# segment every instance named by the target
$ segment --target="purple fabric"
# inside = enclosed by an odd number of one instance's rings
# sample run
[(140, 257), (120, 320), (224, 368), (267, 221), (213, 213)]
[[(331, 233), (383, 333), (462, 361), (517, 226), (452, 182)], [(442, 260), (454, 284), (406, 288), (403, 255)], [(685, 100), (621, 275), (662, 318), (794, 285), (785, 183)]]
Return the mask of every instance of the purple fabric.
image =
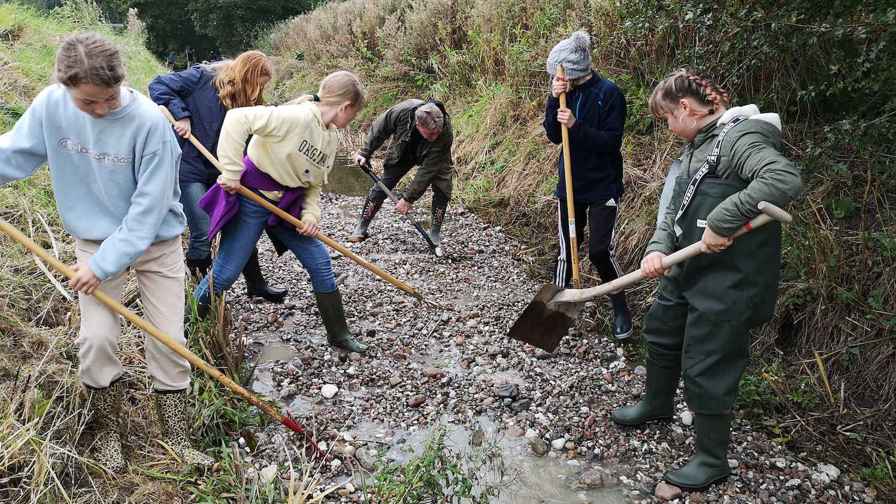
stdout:
[[(303, 187), (291, 188), (281, 184), (259, 169), (248, 156), (244, 156), (244, 170), (241, 175), (240, 184), (252, 190), (271, 191), (279, 191), (284, 193), (276, 206), (298, 219), (301, 219), (302, 205), (306, 189)], [(219, 185), (215, 183), (199, 201), (199, 205), (210, 217), (208, 236), (210, 240), (236, 215), (239, 209), (239, 199), (237, 194), (229, 194)], [(280, 223), (281, 219), (276, 215), (272, 213), (267, 222), (267, 227), (272, 227)]]

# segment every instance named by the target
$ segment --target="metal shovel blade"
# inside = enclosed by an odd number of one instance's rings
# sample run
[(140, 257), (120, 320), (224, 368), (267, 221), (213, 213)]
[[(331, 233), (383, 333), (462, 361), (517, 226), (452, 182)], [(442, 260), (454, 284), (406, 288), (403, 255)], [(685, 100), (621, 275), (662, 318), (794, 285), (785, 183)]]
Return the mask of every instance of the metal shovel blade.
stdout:
[(569, 328), (576, 319), (582, 307), (583, 303), (556, 303), (552, 302), (555, 295), (563, 290), (552, 284), (548, 284), (541, 287), (536, 295), (513, 325), (508, 333), (509, 337), (532, 345), (549, 352), (553, 352), (567, 333)]

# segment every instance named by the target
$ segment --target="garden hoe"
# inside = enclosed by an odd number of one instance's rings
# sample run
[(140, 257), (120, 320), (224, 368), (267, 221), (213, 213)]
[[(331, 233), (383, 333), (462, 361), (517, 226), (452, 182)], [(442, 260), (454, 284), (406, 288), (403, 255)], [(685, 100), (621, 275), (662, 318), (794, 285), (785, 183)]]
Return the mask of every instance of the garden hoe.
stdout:
[[(413, 287), (403, 282), (377, 266), (356, 254), (349, 249), (322, 233), (318, 233), (316, 239), (378, 276), (399, 289), (409, 294), (421, 302), (436, 308), (445, 309), (436, 303), (424, 299), (423, 295)], [(297, 229), (304, 229), (304, 224), (292, 215), (276, 206), (266, 199), (247, 188), (241, 186), (238, 191), (240, 195), (252, 200), (277, 216)], [(205, 158), (221, 172), (222, 167), (219, 161), (205, 147), (200, 141), (190, 134), (187, 138)], [(160, 110), (172, 125), (176, 122), (168, 109), (163, 106), (159, 106)]]
[[(610, 282), (586, 289), (561, 289), (552, 284), (542, 286), (536, 295), (510, 329), (508, 336), (533, 345), (549, 352), (553, 352), (582, 309), (584, 302), (601, 296), (615, 293), (639, 282), (645, 278), (640, 268)], [(787, 212), (768, 202), (760, 202), (758, 208), (762, 213), (744, 225), (732, 237), (736, 238), (771, 221), (790, 223), (793, 219)], [(704, 253), (701, 242), (696, 242), (687, 247), (667, 256), (663, 260), (663, 267), (667, 268)]]
[[(440, 246), (435, 244), (429, 235), (410, 215), (402, 214), (405, 219), (413, 225), (429, 246), (432, 253), (438, 257), (443, 257), (444, 253)], [(363, 171), (371, 178), (374, 183), (380, 187), (387, 195), (392, 202), (396, 204), (399, 202), (397, 197), (382, 181), (373, 171), (368, 160), (365, 164), (360, 166)]]
[[(298, 422), (288, 414), (281, 414), (271, 405), (263, 401), (196, 355), (155, 326), (132, 312), (118, 301), (110, 297), (98, 288), (92, 295), (100, 302), (179, 355), (224, 386), (291, 430), (302, 435), (314, 454), (325, 460), (327, 456), (321, 451), (310, 433)], [(70, 279), (75, 276), (75, 272), (68, 266), (61, 262), (2, 218), (0, 218), (0, 230), (25, 247), (42, 260)]]

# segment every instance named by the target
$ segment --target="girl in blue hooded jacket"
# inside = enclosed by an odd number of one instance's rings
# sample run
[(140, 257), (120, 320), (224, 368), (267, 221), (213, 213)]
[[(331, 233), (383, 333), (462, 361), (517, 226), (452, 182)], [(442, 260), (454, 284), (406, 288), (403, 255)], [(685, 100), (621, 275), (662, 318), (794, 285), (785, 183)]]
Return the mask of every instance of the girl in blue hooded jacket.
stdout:
[[(148, 86), (151, 100), (169, 109), (176, 121), (174, 129), (185, 140), (191, 133), (211, 152), (215, 152), (226, 112), (233, 108), (259, 105), (263, 103), (263, 92), (273, 73), (271, 62), (263, 52), (247, 50), (232, 61), (224, 61), (209, 65), (196, 65), (186, 70), (156, 77)], [(199, 200), (216, 182), (219, 172), (189, 141), (181, 140), (182, 156), (180, 174), (181, 199), (188, 222), (190, 234), (186, 258), (188, 269), (199, 278), (205, 275), (211, 265), (208, 216), (198, 205)], [(276, 303), (282, 302), (288, 292), (284, 289), (268, 286), (261, 272), (256, 248), (243, 270), (249, 296), (257, 296)]]

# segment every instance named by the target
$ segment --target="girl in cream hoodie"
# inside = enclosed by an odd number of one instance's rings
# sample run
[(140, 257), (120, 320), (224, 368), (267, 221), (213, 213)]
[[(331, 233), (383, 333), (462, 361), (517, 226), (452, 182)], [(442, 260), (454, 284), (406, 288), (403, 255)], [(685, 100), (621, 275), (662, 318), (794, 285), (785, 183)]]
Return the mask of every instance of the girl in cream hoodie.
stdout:
[[(292, 251), (308, 273), (330, 344), (348, 351), (363, 352), (367, 347), (356, 341), (348, 330), (341, 298), (332, 269), (329, 253), (315, 237), (319, 232), (321, 188), (332, 168), (337, 148), (336, 130), (347, 126), (362, 108), (365, 100), (364, 88), (356, 76), (345, 70), (328, 75), (322, 82), (317, 95), (303, 97), (281, 106), (263, 106), (232, 109), (227, 114), (219, 137), (218, 156), (224, 169), (217, 184), (199, 203), (210, 215), (209, 238), (222, 231), (220, 247), (210, 274), (214, 291), (218, 295), (232, 286), (252, 252), (263, 230), (267, 227), (269, 233)], [(289, 227), (260, 205), (235, 193), (241, 185), (257, 192), (302, 221), (303, 229)], [(209, 276), (205, 276), (193, 292), (201, 311), (206, 311), (211, 299)], [(251, 135), (245, 157), (242, 148)]]

